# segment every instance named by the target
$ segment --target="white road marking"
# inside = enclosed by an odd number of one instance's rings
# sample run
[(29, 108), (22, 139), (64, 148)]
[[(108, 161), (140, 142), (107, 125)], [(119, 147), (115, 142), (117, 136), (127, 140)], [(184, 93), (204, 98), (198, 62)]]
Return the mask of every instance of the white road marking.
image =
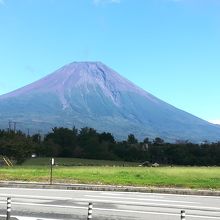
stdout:
[(58, 219), (44, 218), (42, 218), (30, 217), (22, 216), (11, 216), (17, 218), (19, 220), (60, 220)]
[[(159, 196), (164, 195), (164, 196), (181, 197), (186, 197), (207, 198), (214, 198), (219, 199), (220, 197), (218, 196), (210, 196), (192, 195), (186, 195), (178, 194), (160, 193), (153, 193), (145, 192), (147, 193), (141, 192), (125, 192), (115, 191), (115, 193), (118, 193), (123, 194), (121, 193), (130, 194), (139, 194), (139, 195), (143, 194)], [(58, 192), (77, 192), (80, 190), (74, 190), (68, 189), (70, 190), (56, 189), (49, 189), (43, 188), (45, 189), (40, 189), (22, 188), (15, 188), (1, 187), (0, 190), (2, 189), (5, 190), (16, 190), (16, 193), (18, 190), (35, 191), (41, 191), (41, 192), (45, 190), (45, 191)], [(103, 191), (101, 191), (83, 190), (83, 192), (98, 193), (103, 193)], [(79, 185), (81, 184), (76, 184)], [(47, 185), (46, 183), (45, 185)]]
[[(21, 187), (17, 188), (16, 187), (14, 188), (4, 187), (0, 187), (0, 191), (3, 190), (15, 190), (17, 193), (19, 190), (28, 191), (39, 191), (44, 192), (42, 191), (58, 192), (67, 192), (65, 193), (74, 192), (79, 192), (79, 190), (65, 189), (56, 189), (40, 188), (19, 188)], [(86, 192), (104, 192), (100, 190), (100, 191), (84, 190), (80, 190)], [(46, 185), (50, 186), (47, 184), (41, 184), (46, 186)], [(71, 185), (69, 186), (68, 184), (68, 187), (71, 187)], [(54, 186), (56, 186), (55, 183)]]
[[(170, 213), (162, 212), (158, 212), (142, 211), (130, 210), (114, 209), (108, 209), (98, 208), (94, 208), (95, 210), (106, 211), (119, 212), (134, 213), (146, 214), (159, 215), (177, 216), (180, 216), (180, 214)], [(213, 219), (219, 219), (219, 217), (212, 216), (208, 216), (194, 215), (187, 215), (187, 217), (198, 218)]]
[[(140, 198), (136, 198), (124, 197), (124, 200), (130, 200), (145, 201), (155, 201), (153, 202), (157, 201), (162, 202), (179, 203), (194, 204), (199, 204), (201, 203), (193, 202), (184, 201), (170, 200), (166, 200), (156, 199)], [(88, 195), (84, 195), (85, 197), (96, 198), (102, 198), (109, 199), (107, 198), (114, 199), (123, 199), (122, 197), (112, 196), (98, 196)]]
[(0, 194), (1, 197), (9, 197), (7, 196), (14, 198), (23, 198), (38, 199), (47, 199), (52, 200), (50, 199), (57, 200), (70, 200), (73, 198), (69, 197), (63, 197), (47, 196), (39, 196), (35, 195), (37, 196), (27, 195), (22, 194), (18, 195), (18, 194), (15, 195), (11, 193), (7, 194)]
[[(180, 216), (180, 214), (171, 213), (163, 212), (159, 212), (141, 211), (132, 210), (116, 209), (111, 209), (97, 208), (93, 208), (93, 210), (101, 211), (122, 212), (129, 213), (146, 214), (157, 215), (174, 216)], [(41, 218), (37, 218), (21, 216), (11, 216), (18, 218), (20, 220), (53, 220), (59, 220), (59, 219)], [(211, 216), (193, 215), (187, 215), (187, 217), (195, 218), (212, 219), (219, 219), (219, 217), (217, 216)], [(72, 206), (70, 207), (76, 208), (85, 209), (85, 207), (76, 207)], [(1, 217), (5, 217), (5, 215), (0, 215)]]
[[(44, 218), (39, 217), (41, 218), (35, 217), (21, 216), (10, 216), (13, 218), (17, 218), (19, 220), (59, 220), (61, 219), (56, 219), (46, 218), (42, 217)], [(5, 219), (6, 215), (0, 215), (0, 217), (4, 217)]]
[[(151, 207), (151, 206), (156, 207), (175, 208), (183, 208), (192, 210), (211, 211), (219, 211), (220, 209), (219, 207), (198, 206), (192, 206), (175, 204), (168, 205), (170, 204), (156, 203), (150, 203), (130, 202), (129, 205), (143, 205)], [(66, 208), (80, 208), (79, 206), (65, 206), (59, 205), (45, 204), (35, 203), (19, 202), (15, 202), (12, 204), (16, 205), (20, 205), (35, 206), (49, 207)], [(129, 204), (124, 202), (126, 201), (119, 201), (105, 200), (101, 200), (93, 199), (93, 202), (102, 202), (116, 204), (122, 204), (126, 205)], [(88, 200), (80, 199), (76, 200), (79, 202), (85, 201), (83, 202), (88, 202)], [(0, 204), (5, 204), (5, 202), (0, 202)], [(85, 208), (86, 207), (81, 207), (81, 208)]]
[(98, 199), (94, 199), (91, 201), (96, 202), (102, 202), (116, 204), (123, 204), (128, 205), (126, 204), (133, 205), (147, 205), (151, 206), (152, 205), (157, 207), (161, 207), (178, 208), (186, 208), (196, 210), (220, 210), (220, 208), (218, 207), (201, 206), (194, 206), (175, 204), (170, 204), (156, 203), (152, 203), (148, 202), (144, 203), (138, 202), (126, 202), (124, 199), (123, 201), (117, 200), (108, 200), (102, 199), (104, 200)]
[[(110, 192), (108, 193), (117, 194), (130, 194), (141, 195), (145, 195), (158, 196), (158, 197), (162, 196), (165, 197), (163, 196), (179, 197), (192, 197), (199, 198), (197, 197), (202, 198), (211, 198), (220, 199), (220, 197), (218, 196), (213, 196), (197, 195), (191, 195), (174, 193), (159, 193), (143, 192), (128, 192), (112, 191), (108, 191)], [(108, 192), (105, 192), (101, 191), (101, 194), (105, 194), (105, 193), (107, 194)], [(93, 192), (91, 191), (90, 191), (88, 192)]]
[[(141, 197), (147, 198), (145, 197), (150, 198), (164, 198), (164, 196), (151, 195), (150, 193), (137, 193), (136, 192), (135, 197), (138, 197), (143, 198)], [(125, 195), (125, 194), (129, 195), (131, 193), (127, 192), (123, 192), (125, 193), (121, 192), (113, 192), (115, 193), (111, 192), (102, 192), (101, 195), (105, 195), (116, 196)]]
[[(71, 206), (67, 205), (63, 206), (65, 205), (56, 205), (48, 204), (32, 203), (18, 202), (14, 202), (13, 205), (16, 205), (21, 206), (19, 205), (33, 206), (48, 207), (62, 208), (66, 208), (79, 209), (88, 209), (87, 204), (85, 204), (85, 207), (75, 206)], [(0, 202), (0, 204), (5, 204), (4, 202)]]

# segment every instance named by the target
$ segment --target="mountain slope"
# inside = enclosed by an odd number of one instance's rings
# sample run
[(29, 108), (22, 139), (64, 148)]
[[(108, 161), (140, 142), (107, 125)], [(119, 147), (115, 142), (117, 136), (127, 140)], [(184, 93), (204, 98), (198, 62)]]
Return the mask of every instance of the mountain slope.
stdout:
[(100, 62), (74, 62), (63, 67), (44, 78), (27, 86), (7, 94), (0, 96), (0, 126), (6, 128), (9, 119), (18, 122), (19, 128), (26, 129), (31, 129), (33, 132), (39, 130), (46, 132), (55, 126), (75, 127), (82, 127), (86, 126), (93, 127), (100, 131), (107, 131), (112, 132), (117, 138), (125, 138), (129, 133), (133, 133), (139, 138), (160, 136), (165, 139), (173, 141), (177, 139), (181, 139), (195, 141), (201, 141), (206, 140), (215, 141), (220, 139), (220, 128), (174, 107), (162, 101), (138, 87), (121, 76), (117, 73)]

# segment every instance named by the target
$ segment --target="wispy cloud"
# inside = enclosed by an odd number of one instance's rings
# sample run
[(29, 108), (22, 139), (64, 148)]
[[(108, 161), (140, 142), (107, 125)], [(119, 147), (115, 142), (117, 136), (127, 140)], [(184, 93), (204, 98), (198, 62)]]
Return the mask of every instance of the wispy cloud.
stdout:
[(220, 126), (220, 119), (216, 119), (214, 120), (209, 120), (209, 122), (215, 124), (219, 124)]
[(4, 5), (5, 3), (5, 1), (4, 0), (0, 0), (0, 5)]
[(120, 0), (93, 0), (93, 2), (95, 5), (106, 4), (118, 4), (122, 1)]

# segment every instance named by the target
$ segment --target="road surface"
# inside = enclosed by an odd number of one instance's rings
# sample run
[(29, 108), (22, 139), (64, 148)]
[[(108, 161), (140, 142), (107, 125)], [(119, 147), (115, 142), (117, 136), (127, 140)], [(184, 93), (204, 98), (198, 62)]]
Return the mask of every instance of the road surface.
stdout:
[(87, 219), (88, 205), (89, 202), (93, 202), (93, 219), (102, 220), (173, 220), (180, 220), (180, 210), (186, 210), (186, 220), (199, 220), (220, 219), (220, 197), (197, 196), (183, 195), (153, 194), (148, 193), (120, 192), (94, 191), (74, 191), (51, 189), (32, 189), (10, 188), (0, 188), (0, 219), (5, 219), (6, 209), (6, 199), (8, 196), (12, 197), (12, 211), (11, 215), (16, 218), (11, 219), (26, 220), (76, 220)]

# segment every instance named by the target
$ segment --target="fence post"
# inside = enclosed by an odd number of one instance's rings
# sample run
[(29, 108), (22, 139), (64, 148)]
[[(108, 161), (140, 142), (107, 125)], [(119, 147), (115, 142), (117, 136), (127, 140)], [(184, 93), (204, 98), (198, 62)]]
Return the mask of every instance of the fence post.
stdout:
[(87, 220), (93, 219), (92, 218), (92, 211), (93, 205), (90, 201), (88, 208), (88, 216)]
[(181, 220), (185, 220), (185, 215), (186, 217), (185, 211), (186, 210), (181, 210)]
[(11, 197), (8, 197), (7, 200), (7, 213), (6, 220), (10, 220), (11, 210)]

